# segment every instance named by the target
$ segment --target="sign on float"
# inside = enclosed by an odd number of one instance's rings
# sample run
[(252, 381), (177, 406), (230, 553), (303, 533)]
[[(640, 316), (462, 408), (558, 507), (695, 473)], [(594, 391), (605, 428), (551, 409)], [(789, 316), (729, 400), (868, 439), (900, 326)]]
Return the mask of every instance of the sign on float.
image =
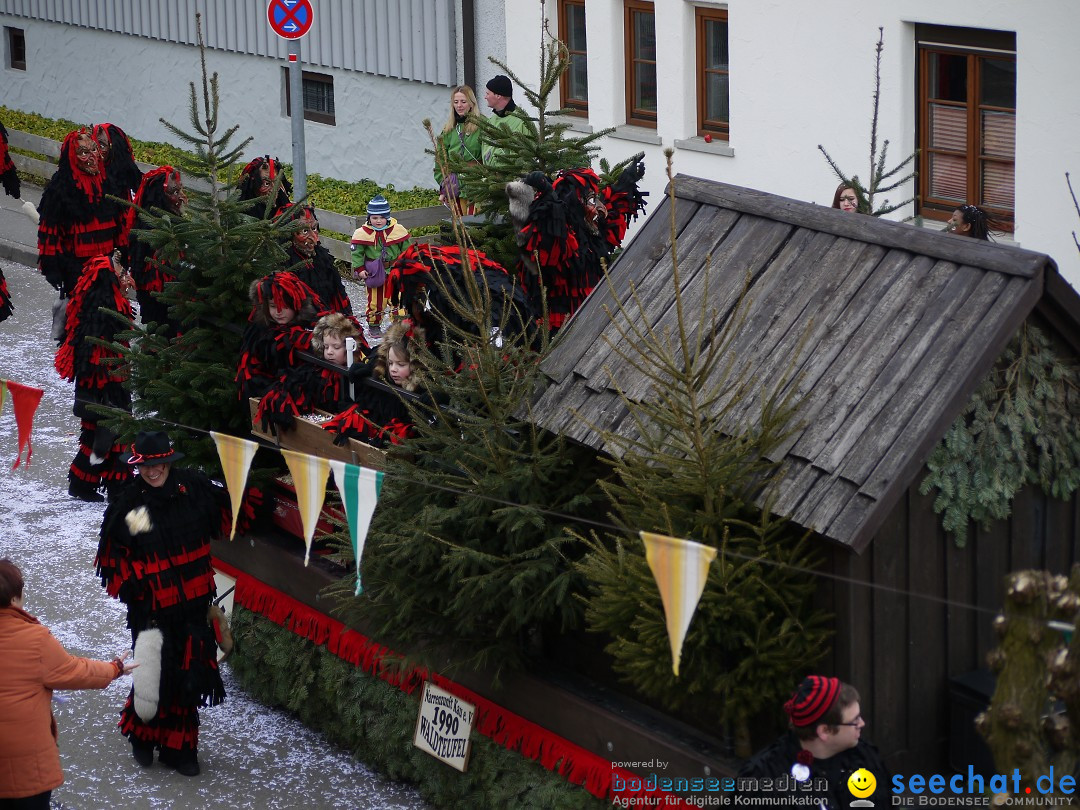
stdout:
[(415, 746), (462, 772), (466, 771), (470, 750), (470, 737), (475, 715), (475, 705), (465, 702), (427, 680), (423, 692), (413, 740)]

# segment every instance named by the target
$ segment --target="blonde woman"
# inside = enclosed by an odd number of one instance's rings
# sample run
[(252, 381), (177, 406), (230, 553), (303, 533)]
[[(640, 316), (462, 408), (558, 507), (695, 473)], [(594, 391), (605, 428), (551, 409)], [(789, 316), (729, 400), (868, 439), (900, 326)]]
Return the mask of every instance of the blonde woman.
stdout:
[[(439, 153), (436, 157), (434, 176), (440, 192), (439, 197), (441, 202), (449, 207), (454, 203), (460, 215), (475, 214), (475, 206), (460, 197), (460, 189), (457, 174), (451, 169), (462, 164), (476, 164), (481, 162), (482, 156), (481, 136), (474, 118), (478, 114), (476, 97), (472, 88), (466, 85), (454, 87), (451, 93), (450, 115), (443, 129), (437, 146)], [(444, 176), (441, 163), (444, 159), (451, 170)]]

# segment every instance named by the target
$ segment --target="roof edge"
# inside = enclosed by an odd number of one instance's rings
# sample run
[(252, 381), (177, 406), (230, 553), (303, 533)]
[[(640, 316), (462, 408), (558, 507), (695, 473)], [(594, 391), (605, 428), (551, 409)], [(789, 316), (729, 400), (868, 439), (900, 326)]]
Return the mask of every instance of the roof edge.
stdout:
[[(939, 233), (905, 223), (866, 216), (854, 216), (831, 208), (762, 191), (682, 174), (674, 177), (676, 198), (724, 207), (843, 237), (877, 244), (887, 248), (897, 248), (947, 261), (1033, 279), (1047, 263), (1056, 266), (1048, 255), (1016, 247), (983, 242), (979, 240), (943, 239)], [(670, 194), (670, 182), (665, 189), (665, 195)]]

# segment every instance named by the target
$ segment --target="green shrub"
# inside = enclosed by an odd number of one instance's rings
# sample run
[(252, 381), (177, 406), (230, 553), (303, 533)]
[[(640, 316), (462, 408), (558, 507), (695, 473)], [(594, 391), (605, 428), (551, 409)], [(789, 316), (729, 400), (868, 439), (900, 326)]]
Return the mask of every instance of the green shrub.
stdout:
[[(398, 190), (391, 184), (382, 186), (369, 178), (353, 183), (316, 174), (309, 174), (307, 178), (309, 201), (321, 209), (357, 216), (365, 213), (367, 201), (377, 194), (384, 194), (394, 211), (438, 205), (438, 190), (421, 188)], [(52, 119), (33, 113), (27, 113), (0, 105), (0, 119), (8, 130), (16, 130), (61, 141), (72, 130), (90, 124), (74, 122), (66, 119)], [(157, 165), (180, 165), (179, 156), (185, 154), (192, 158), (193, 154), (168, 143), (137, 140), (128, 133), (136, 160)], [(291, 177), (293, 167), (286, 163), (286, 174)], [(428, 232), (438, 227), (431, 226), (416, 230)], [(232, 183), (237, 178), (224, 178)]]

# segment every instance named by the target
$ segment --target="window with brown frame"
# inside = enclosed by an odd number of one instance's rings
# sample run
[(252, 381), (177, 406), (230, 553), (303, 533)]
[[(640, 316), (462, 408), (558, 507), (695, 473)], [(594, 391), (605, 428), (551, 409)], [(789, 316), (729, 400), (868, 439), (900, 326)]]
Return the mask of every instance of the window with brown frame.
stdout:
[(8, 52), (8, 68), (21, 70), (26, 71), (26, 55), (25, 38), (23, 29), (11, 27), (5, 27)]
[(919, 214), (929, 219), (948, 220), (952, 211), (964, 203), (980, 206), (1011, 232), (1015, 216), (1014, 193), (1016, 101), (1016, 50), (1014, 33), (928, 25), (916, 26), (918, 49), (918, 82)]
[(726, 10), (697, 7), (695, 13), (697, 73), (698, 134), (703, 135), (707, 133), (725, 140), (729, 134), (729, 75), (728, 52), (728, 19)]
[(558, 0), (558, 17), (559, 37), (568, 49), (570, 58), (569, 67), (561, 76), (561, 106), (576, 115), (588, 116), (587, 50), (586, 45), (585, 0)]
[[(310, 72), (302, 70), (303, 103), (305, 120), (332, 125), (336, 125), (336, 117), (334, 96), (333, 77), (328, 75)], [(286, 116), (291, 118), (291, 92), (288, 68), (282, 68), (286, 94)]]
[(657, 103), (656, 50), (654, 3), (641, 0), (625, 0), (624, 35), (625, 47), (626, 97), (626, 120), (628, 124), (652, 128), (656, 128)]

